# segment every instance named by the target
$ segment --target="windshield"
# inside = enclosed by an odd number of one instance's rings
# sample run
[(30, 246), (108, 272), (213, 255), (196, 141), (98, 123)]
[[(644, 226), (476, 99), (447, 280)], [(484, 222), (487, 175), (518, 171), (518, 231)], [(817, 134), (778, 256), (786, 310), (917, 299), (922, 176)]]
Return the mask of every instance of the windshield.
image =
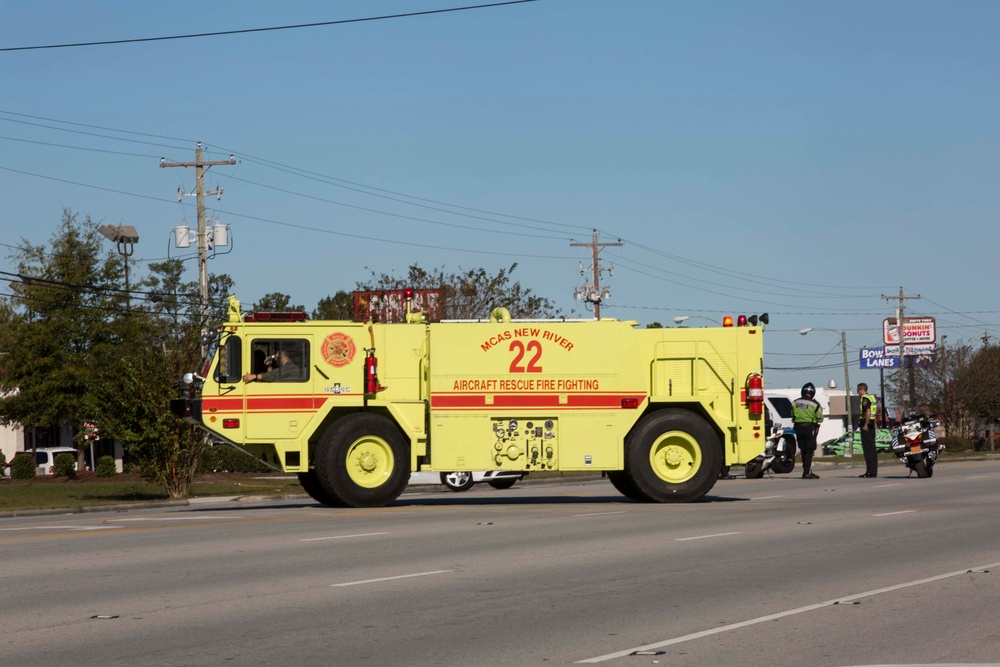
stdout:
[(781, 418), (786, 419), (790, 419), (792, 415), (792, 408), (790, 399), (783, 397), (775, 397), (773, 396), (768, 398)]

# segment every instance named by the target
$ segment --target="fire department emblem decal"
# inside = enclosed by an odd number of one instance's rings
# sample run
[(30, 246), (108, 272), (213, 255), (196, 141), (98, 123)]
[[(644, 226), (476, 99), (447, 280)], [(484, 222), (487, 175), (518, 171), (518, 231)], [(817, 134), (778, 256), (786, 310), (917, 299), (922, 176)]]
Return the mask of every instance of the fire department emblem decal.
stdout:
[(329, 364), (335, 367), (341, 367), (350, 363), (353, 359), (356, 353), (357, 349), (355, 344), (351, 337), (341, 332), (336, 332), (326, 337), (322, 344), (322, 356)]

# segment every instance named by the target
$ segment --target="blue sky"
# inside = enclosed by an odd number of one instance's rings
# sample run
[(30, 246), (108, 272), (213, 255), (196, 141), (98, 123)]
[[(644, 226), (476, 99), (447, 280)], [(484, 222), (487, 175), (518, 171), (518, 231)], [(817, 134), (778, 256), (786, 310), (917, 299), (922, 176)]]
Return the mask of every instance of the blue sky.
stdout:
[[(194, 178), (183, 169), (160, 169), (158, 160), (192, 161), (196, 141), (204, 142), (208, 160), (237, 155), (238, 166), (211, 168), (206, 184), (226, 188), (222, 201), (209, 200), (213, 216), (231, 226), (234, 245), (209, 262), (210, 271), (231, 274), (245, 304), (278, 290), (312, 310), (318, 300), (367, 277), (368, 269), (403, 274), (408, 266), (499, 269), (518, 261), (515, 278), (566, 310), (587, 313), (572, 297), (590, 253), (569, 243), (622, 238), (623, 246), (602, 250), (602, 265), (615, 267), (602, 315), (665, 324), (684, 314), (694, 326), (729, 314), (770, 312), (765, 363), (770, 387), (844, 381), (839, 331), (846, 331), (852, 382), (878, 383), (878, 371), (857, 370), (858, 347), (881, 345), (881, 326), (902, 286), (909, 316), (933, 316), (949, 344), (1000, 335), (1000, 296), (996, 287), (1000, 208), (1000, 2), (787, 2), (542, 0), (528, 4), (420, 17), (217, 37), (102, 46), (0, 52), (0, 267), (11, 268), (5, 252), (22, 237), (35, 244), (48, 241), (65, 207), (109, 224), (135, 225), (141, 236), (135, 256), (142, 263), (183, 253), (170, 247), (170, 230), (184, 220), (196, 225), (193, 198), (177, 203), (176, 188), (194, 191)], [(164, 36), (339, 20), (476, 4), (447, 0), (303, 2), (0, 2), (0, 48)]]

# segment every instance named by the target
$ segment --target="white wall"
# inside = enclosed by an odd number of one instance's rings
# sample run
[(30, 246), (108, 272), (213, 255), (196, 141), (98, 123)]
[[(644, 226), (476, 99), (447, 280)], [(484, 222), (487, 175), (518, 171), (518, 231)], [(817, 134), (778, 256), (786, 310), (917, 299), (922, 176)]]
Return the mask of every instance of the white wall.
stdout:
[(2, 451), (8, 463), (10, 462), (16, 452), (24, 450), (24, 438), (23, 429), (18, 425), (13, 424), (9, 426), (0, 425), (0, 451)]

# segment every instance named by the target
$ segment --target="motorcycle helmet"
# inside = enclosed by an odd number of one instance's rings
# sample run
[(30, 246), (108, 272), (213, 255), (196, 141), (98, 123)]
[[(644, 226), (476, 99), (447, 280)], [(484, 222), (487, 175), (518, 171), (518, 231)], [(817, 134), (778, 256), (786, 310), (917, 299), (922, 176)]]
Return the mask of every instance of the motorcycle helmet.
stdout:
[(811, 383), (806, 383), (801, 390), (801, 397), (812, 399), (815, 395), (815, 386)]

